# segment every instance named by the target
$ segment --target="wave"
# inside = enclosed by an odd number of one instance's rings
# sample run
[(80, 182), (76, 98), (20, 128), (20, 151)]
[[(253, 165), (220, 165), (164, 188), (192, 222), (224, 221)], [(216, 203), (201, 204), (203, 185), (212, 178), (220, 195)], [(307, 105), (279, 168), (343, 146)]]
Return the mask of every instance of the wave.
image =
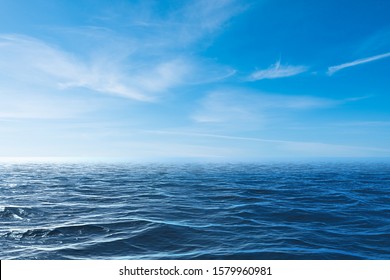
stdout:
[(20, 166), (16, 169), (3, 170), (3, 177), (12, 177), (15, 185), (11, 188), (6, 185), (0, 188), (0, 204), (5, 206), (0, 208), (0, 240), (2, 247), (0, 259), (35, 259), (386, 259), (390, 256), (389, 215), (390, 196), (389, 181), (390, 165), (355, 165), (341, 164), (286, 165), (280, 164), (264, 165), (114, 165), (85, 166), (77, 165), (52, 165)]
[(3, 220), (10, 219), (23, 220), (27, 219), (27, 220), (32, 217), (38, 216), (42, 216), (44, 215), (43, 211), (40, 210), (36, 208), (30, 207), (24, 207), (10, 206), (7, 206), (0, 208), (0, 219)]

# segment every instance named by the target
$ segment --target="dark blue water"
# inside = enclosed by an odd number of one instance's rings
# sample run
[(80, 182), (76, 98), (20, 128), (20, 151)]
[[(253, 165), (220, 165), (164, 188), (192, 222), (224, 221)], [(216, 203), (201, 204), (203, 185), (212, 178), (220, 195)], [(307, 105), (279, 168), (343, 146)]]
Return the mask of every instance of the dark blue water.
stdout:
[(0, 164), (0, 259), (390, 259), (390, 163), (269, 163), (265, 164), (57, 164)]

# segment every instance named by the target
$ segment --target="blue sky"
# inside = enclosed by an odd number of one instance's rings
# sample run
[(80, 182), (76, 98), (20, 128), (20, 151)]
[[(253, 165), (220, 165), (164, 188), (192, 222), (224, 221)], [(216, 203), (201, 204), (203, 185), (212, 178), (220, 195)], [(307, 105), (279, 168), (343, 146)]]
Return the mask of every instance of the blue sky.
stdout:
[(122, 158), (138, 160), (180, 159), (229, 161), (234, 160), (261, 160), (267, 158), (333, 157), (390, 157), (390, 2), (385, 0), (360, 1), (344, 0), (317, 1), (301, 0), (294, 1), (278, 0), (238, 1), (231, 0), (201, 1), (130, 1), (0, 0), (0, 157), (79, 157)]

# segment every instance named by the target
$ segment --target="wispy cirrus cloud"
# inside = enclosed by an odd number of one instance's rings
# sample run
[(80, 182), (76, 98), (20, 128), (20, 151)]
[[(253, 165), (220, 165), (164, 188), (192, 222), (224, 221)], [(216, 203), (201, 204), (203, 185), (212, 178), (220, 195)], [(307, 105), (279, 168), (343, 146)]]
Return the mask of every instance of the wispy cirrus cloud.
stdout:
[(212, 124), (221, 124), (225, 123), (230, 125), (235, 124), (240, 127), (252, 124), (256, 126), (263, 123), (267, 115), (284, 114), (288, 112), (315, 109), (327, 108), (336, 106), (349, 101), (348, 99), (342, 100), (338, 100), (318, 97), (299, 95), (293, 96), (260, 92), (249, 91), (244, 89), (220, 89), (209, 93), (200, 103), (200, 105), (192, 115), (192, 119), (197, 123)]
[[(114, 62), (107, 61), (104, 65), (99, 65), (99, 63), (80, 58), (68, 52), (61, 50), (42, 41), (30, 37), (12, 34), (13, 35), (1, 35), (0, 40), (3, 44), (0, 47), (0, 69), (7, 74), (8, 78), (14, 80), (16, 85), (19, 84), (30, 85), (30, 91), (34, 91), (34, 87), (38, 86), (61, 90), (80, 87), (89, 89), (98, 92), (126, 97), (138, 100), (145, 101), (149, 99), (147, 95), (143, 94), (136, 86), (131, 86), (124, 80), (118, 65)], [(164, 72), (162, 71), (156, 75), (156, 80), (164, 79)]]
[[(145, 59), (145, 63), (139, 63), (134, 57), (119, 58), (109, 51), (100, 53), (99, 57), (83, 57), (63, 50), (37, 39), (26, 36), (11, 34), (2, 34), (0, 38), (0, 70), (7, 75), (7, 80), (10, 85), (12, 80), (16, 86), (23, 84), (30, 86), (30, 92), (37, 86), (43, 86), (59, 91), (69, 91), (79, 88), (83, 88), (103, 94), (118, 96), (140, 101), (152, 101), (157, 99), (159, 94), (176, 87), (186, 84), (208, 82), (230, 76), (235, 73), (231, 68), (217, 65), (204, 60), (182, 56), (173, 57), (169, 56), (161, 59)], [(137, 62), (132, 63), (133, 59)]]
[(354, 61), (342, 64), (329, 67), (328, 70), (327, 74), (331, 76), (332, 75), (337, 72), (343, 69), (352, 67), (363, 64), (390, 57), (390, 52), (382, 54), (374, 56), (373, 56), (366, 58), (359, 59)]
[(281, 61), (277, 61), (277, 62), (266, 69), (256, 71), (249, 75), (250, 76), (246, 79), (249, 81), (254, 81), (266, 79), (274, 79), (294, 76), (302, 73), (307, 71), (309, 67), (305, 66), (302, 66), (284, 65), (281, 64)]
[[(113, 9), (111, 14), (100, 21), (110, 22), (107, 28), (88, 27), (54, 28), (57, 35), (62, 33), (62, 40), (71, 42), (60, 47), (37, 38), (20, 34), (0, 34), (0, 71), (7, 74), (8, 85), (29, 85), (31, 92), (43, 86), (59, 92), (67, 92), (85, 88), (93, 92), (122, 97), (139, 101), (155, 101), (164, 93), (189, 84), (209, 83), (229, 77), (235, 73), (234, 69), (190, 54), (186, 50), (193, 50), (200, 39), (212, 34), (220, 28), (231, 18), (240, 11), (240, 6), (235, 0), (221, 0), (219, 1), (199, 1), (177, 5), (174, 9), (168, 9), (164, 14), (155, 6), (160, 4), (140, 2), (143, 12), (133, 17), (127, 17), (127, 11), (133, 13), (139, 9)], [(74, 45), (74, 41), (80, 41), (80, 46), (73, 48), (65, 48)], [(141, 23), (135, 29), (132, 24), (132, 20)]]
[(106, 25), (113, 26), (120, 25), (123, 30), (123, 34), (130, 33), (145, 42), (145, 47), (174, 49), (191, 47), (201, 39), (221, 30), (230, 19), (244, 11), (246, 8), (242, 1), (232, 0), (218, 0), (214, 1), (204, 0), (196, 1), (180, 1), (167, 7), (166, 3), (159, 1), (131, 1), (127, 3), (122, 3), (119, 10), (114, 4), (112, 8), (105, 11), (96, 19), (102, 22)]
[[(144, 132), (157, 135), (169, 135), (179, 136), (192, 139), (197, 138), (202, 139), (202, 138), (223, 140), (223, 143), (218, 142), (220, 148), (225, 147), (234, 146), (234, 143), (239, 142), (253, 143), (256, 146), (250, 145), (249, 152), (254, 156), (269, 156), (270, 154), (280, 156), (286, 156), (287, 151), (287, 157), (324, 156), (333, 157), (356, 156), (379, 155), (387, 154), (390, 155), (390, 149), (362, 146), (334, 144), (319, 142), (281, 140), (252, 137), (245, 137), (222, 134), (206, 133), (199, 131), (186, 131), (153, 130)], [(241, 153), (246, 149), (243, 145)], [(257, 147), (257, 149), (252, 148)], [(229, 156), (229, 154), (224, 155)]]
[(180, 27), (180, 33), (183, 37), (183, 39), (189, 39), (190, 41), (219, 30), (220, 28), (234, 16), (246, 9), (239, 1), (231, 0), (219, 0), (215, 1), (203, 0), (195, 1), (183, 8), (182, 13), (174, 13), (173, 19), (176, 19), (183, 23)]

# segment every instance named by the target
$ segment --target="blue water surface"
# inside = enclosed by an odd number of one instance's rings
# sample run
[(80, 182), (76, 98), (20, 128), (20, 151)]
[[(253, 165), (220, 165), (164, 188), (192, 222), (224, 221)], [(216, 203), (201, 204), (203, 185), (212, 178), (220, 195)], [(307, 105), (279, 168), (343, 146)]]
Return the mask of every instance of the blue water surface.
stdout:
[(302, 163), (224, 164), (209, 163), (185, 164), (127, 164), (0, 164), (0, 259), (390, 259), (390, 163), (345, 163)]

